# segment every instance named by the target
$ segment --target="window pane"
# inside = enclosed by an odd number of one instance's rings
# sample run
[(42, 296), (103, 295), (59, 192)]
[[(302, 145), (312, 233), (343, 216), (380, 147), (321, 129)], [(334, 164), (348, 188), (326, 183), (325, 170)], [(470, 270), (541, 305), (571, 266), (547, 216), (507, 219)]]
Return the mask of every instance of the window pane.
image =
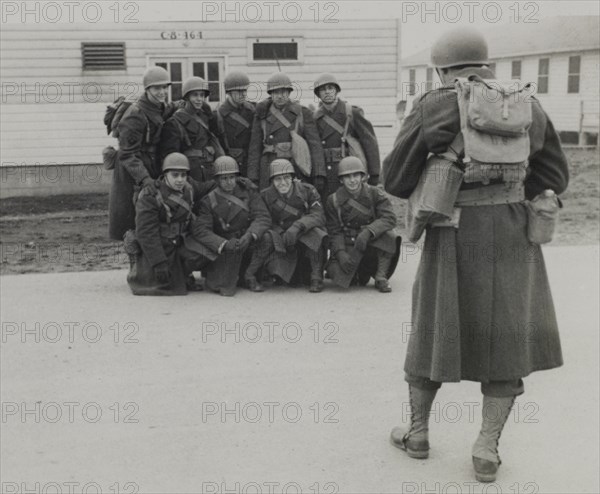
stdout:
[(569, 57), (569, 74), (579, 74), (580, 72), (580, 65), (581, 57), (579, 56), (573, 56)]
[(157, 63), (154, 65), (164, 68), (166, 71), (167, 69), (167, 63)]
[(520, 79), (521, 77), (521, 61), (513, 61), (512, 64), (512, 78), (515, 79)]
[(214, 102), (219, 101), (221, 100), (220, 93), (220, 86), (218, 82), (211, 82), (210, 84), (209, 82), (210, 97), (210, 101)]
[(219, 66), (218, 62), (210, 62), (206, 65), (208, 65), (208, 81), (214, 82), (215, 81), (219, 81)]
[(182, 81), (182, 64), (178, 62), (172, 62), (171, 65), (171, 79), (173, 82), (178, 81)]
[(197, 62), (199, 63), (193, 63), (193, 75), (197, 77), (205, 78), (205, 64), (201, 62)]
[(540, 75), (548, 75), (549, 73), (549, 60), (550, 59), (546, 58), (545, 59), (541, 59), (539, 60), (538, 73)]
[(569, 75), (568, 78), (568, 93), (578, 93), (579, 91), (579, 82), (580, 78), (578, 74), (574, 74), (576, 75)]
[(544, 93), (548, 93), (548, 77), (546, 76), (539, 76), (538, 79), (538, 87), (537, 92), (541, 94)]
[(416, 86), (415, 82), (416, 78), (416, 73), (415, 69), (410, 69), (409, 72), (409, 82), (408, 93), (410, 96), (415, 95), (416, 91)]
[(426, 73), (426, 88), (425, 86), (426, 91), (433, 89), (433, 69), (431, 68), (427, 68)]
[(489, 66), (488, 64), (490, 70), (495, 73), (496, 68), (496, 64), (495, 62), (491, 62), (490, 64), (489, 62)]
[(171, 86), (171, 101), (176, 101), (182, 99), (182, 84), (180, 83), (173, 83)]
[(292, 43), (253, 43), (253, 60), (273, 60), (277, 59), (282, 60), (298, 60), (298, 44), (294, 42)]

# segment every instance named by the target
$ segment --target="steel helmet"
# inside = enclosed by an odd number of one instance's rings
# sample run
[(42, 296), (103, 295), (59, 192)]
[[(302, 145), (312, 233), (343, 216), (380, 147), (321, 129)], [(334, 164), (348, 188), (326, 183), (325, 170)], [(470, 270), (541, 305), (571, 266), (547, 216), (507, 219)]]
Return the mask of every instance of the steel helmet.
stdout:
[(154, 86), (171, 85), (172, 83), (170, 79), (169, 73), (163, 68), (159, 66), (153, 66), (148, 68), (145, 72), (143, 76), (143, 83), (145, 90), (149, 87)]
[(271, 94), (270, 93), (275, 90), (280, 89), (288, 89), (291, 91), (294, 89), (292, 85), (291, 79), (284, 73), (278, 72), (271, 75), (267, 81), (267, 93)]
[(248, 76), (244, 73), (240, 71), (235, 71), (227, 74), (224, 80), (225, 93), (233, 90), (247, 90), (250, 83)]
[(217, 176), (229, 174), (239, 174), (240, 172), (239, 167), (237, 161), (233, 157), (229, 156), (219, 156), (214, 162), (214, 176)]
[(354, 173), (361, 173), (365, 175), (367, 174), (365, 166), (360, 159), (354, 156), (349, 156), (344, 158), (339, 162), (338, 167), (338, 177)]
[(182, 89), (182, 95), (184, 99), (189, 92), (196, 91), (205, 91), (208, 96), (210, 94), (208, 82), (206, 82), (203, 78), (199, 77), (190, 77), (184, 81)]
[(162, 167), (162, 171), (165, 172), (169, 170), (181, 170), (190, 171), (190, 167), (188, 158), (184, 154), (176, 152), (174, 152), (167, 155), (164, 160)]
[(281, 159), (276, 159), (271, 162), (270, 167), (270, 178), (280, 175), (289, 174), (294, 174), (294, 169), (292, 164), (289, 160), (280, 158)]
[(337, 92), (340, 92), (341, 90), (340, 86), (335, 76), (329, 73), (324, 73), (319, 75), (316, 79), (314, 83), (314, 93), (318, 98), (318, 92), (320, 87), (327, 84), (331, 84), (335, 85)]
[(488, 64), (488, 48), (486, 40), (480, 32), (473, 28), (466, 27), (453, 30), (446, 33), (439, 37), (433, 45), (431, 49), (431, 64), (437, 68), (446, 68), (463, 65), (471, 65)]

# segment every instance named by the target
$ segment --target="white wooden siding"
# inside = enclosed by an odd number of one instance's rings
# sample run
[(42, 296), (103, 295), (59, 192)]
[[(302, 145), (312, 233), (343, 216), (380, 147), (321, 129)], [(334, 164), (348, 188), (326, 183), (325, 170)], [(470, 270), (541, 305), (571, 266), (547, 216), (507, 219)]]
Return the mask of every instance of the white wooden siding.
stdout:
[[(218, 23), (185, 22), (119, 25), (95, 25), (3, 26), (1, 35), (2, 51), (0, 66), (2, 87), (1, 142), (3, 166), (64, 163), (99, 163), (102, 148), (116, 140), (106, 135), (102, 120), (106, 105), (123, 93), (127, 83), (140, 84), (149, 55), (169, 56), (188, 55), (196, 57), (224, 56), (226, 70), (241, 69), (262, 86), (261, 99), (266, 97), (265, 83), (270, 74), (278, 70), (275, 64), (248, 65), (247, 38), (285, 37), (302, 39), (304, 46), (304, 64), (282, 64), (282, 68), (301, 89), (300, 99), (303, 104), (318, 104), (312, 90), (314, 78), (321, 72), (334, 72), (342, 87), (342, 97), (363, 108), (367, 116), (380, 131), (394, 125), (398, 62), (398, 36), (396, 20), (341, 21), (336, 24), (306, 22), (290, 23)], [(127, 70), (119, 71), (82, 71), (81, 41), (125, 41)], [(202, 31), (203, 39), (189, 41), (186, 47), (182, 40), (162, 40), (159, 34), (164, 31)], [(88, 84), (88, 99), (82, 93), (82, 87)], [(63, 92), (57, 97), (57, 86)], [(69, 85), (77, 84), (70, 92)], [(101, 97), (96, 99), (98, 88)], [(29, 94), (21, 91), (24, 86)]]

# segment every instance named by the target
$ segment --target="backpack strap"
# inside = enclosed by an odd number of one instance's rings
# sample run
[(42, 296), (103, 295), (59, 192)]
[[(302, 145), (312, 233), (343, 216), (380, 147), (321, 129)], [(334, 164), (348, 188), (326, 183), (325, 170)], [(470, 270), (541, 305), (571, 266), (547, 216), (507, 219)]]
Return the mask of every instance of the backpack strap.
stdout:
[(341, 213), (341, 209), (339, 203), (337, 195), (337, 192), (333, 194), (333, 198), (332, 201), (335, 209), (336, 209), (339, 222), (341, 227), (343, 228), (344, 226)]
[(226, 132), (225, 133), (224, 120), (222, 115), (220, 112), (220, 106), (222, 105), (218, 105), (216, 109), (217, 125), (219, 131), (223, 138), (224, 143), (228, 154), (230, 148)]

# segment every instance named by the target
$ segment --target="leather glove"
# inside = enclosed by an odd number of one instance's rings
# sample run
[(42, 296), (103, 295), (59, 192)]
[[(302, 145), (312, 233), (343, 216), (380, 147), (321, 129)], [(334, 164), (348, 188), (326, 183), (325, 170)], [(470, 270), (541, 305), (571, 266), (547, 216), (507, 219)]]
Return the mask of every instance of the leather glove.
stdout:
[(369, 230), (365, 228), (357, 235), (354, 246), (356, 250), (362, 253), (366, 250), (368, 242), (372, 239), (372, 234)]
[(154, 275), (156, 279), (161, 285), (165, 285), (169, 283), (171, 275), (170, 273), (169, 266), (167, 261), (164, 261), (154, 266), (153, 271), (154, 269)]
[(147, 189), (152, 195), (156, 195), (157, 194), (157, 190), (154, 179), (148, 176), (143, 179), (140, 185), (142, 189), (143, 188)]
[(231, 253), (236, 251), (238, 247), (238, 240), (234, 238), (228, 240), (227, 241), (224, 245), (223, 250), (223, 252), (229, 252)]
[(239, 239), (237, 247), (238, 252), (242, 252), (246, 250), (249, 246), (253, 239), (251, 232), (247, 232)]
[(282, 236), (283, 243), (286, 247), (291, 247), (295, 245), (302, 230), (302, 228), (296, 225), (292, 225), (286, 230)]
[(371, 175), (370, 177), (369, 175), (368, 182), (367, 180), (368, 185), (377, 186), (379, 183), (379, 175)]
[(236, 178), (236, 182), (243, 185), (244, 186), (248, 189), (250, 189), (254, 190), (258, 189), (258, 181), (255, 182), (251, 180), (246, 177), (239, 176)]
[(325, 190), (326, 186), (326, 177), (322, 176), (315, 176), (313, 179), (313, 184), (314, 186), (320, 194)]
[(339, 263), (342, 270), (346, 273), (350, 273), (354, 267), (354, 263), (349, 253), (344, 250), (341, 250), (336, 253), (336, 257)]

